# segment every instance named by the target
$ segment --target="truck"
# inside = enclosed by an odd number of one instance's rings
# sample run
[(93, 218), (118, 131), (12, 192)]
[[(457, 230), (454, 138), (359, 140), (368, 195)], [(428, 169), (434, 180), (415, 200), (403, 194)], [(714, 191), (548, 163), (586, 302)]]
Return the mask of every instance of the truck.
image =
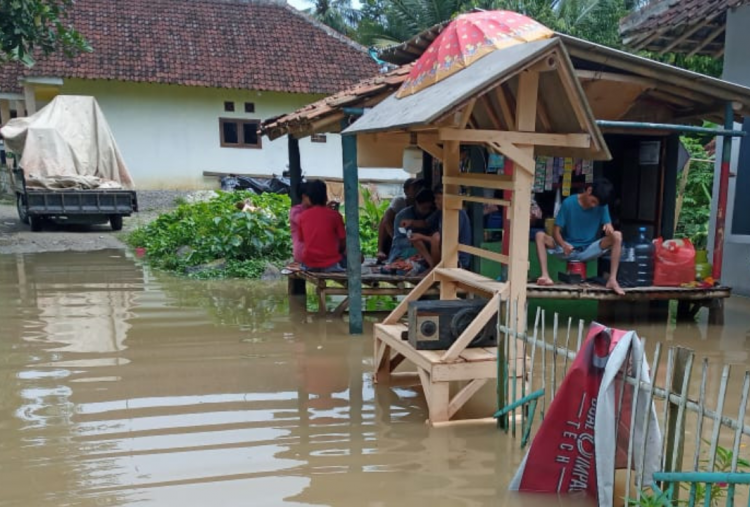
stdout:
[(123, 228), (123, 219), (138, 211), (137, 196), (135, 190), (119, 189), (51, 189), (27, 187), (24, 172), (20, 167), (12, 170), (13, 189), (15, 193), (18, 216), (21, 222), (30, 226), (31, 231), (38, 232), (43, 230), (45, 223), (49, 221), (66, 224), (102, 224), (109, 223), (115, 232)]
[(109, 224), (115, 232), (123, 228), (123, 219), (138, 211), (137, 195), (132, 180), (104, 116), (93, 97), (60, 95), (31, 117), (13, 119), (0, 130), (10, 157), (12, 187), (15, 194), (19, 221), (29, 225), (32, 231), (41, 231), (47, 222), (69, 224)]

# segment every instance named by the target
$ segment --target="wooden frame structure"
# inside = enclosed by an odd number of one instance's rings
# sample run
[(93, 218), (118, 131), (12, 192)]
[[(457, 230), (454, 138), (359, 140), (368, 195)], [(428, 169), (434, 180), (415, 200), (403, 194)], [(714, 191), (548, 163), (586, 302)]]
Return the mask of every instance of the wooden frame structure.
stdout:
[[(609, 153), (593, 117), (562, 42), (558, 38), (521, 45), (495, 52), (440, 82), (402, 99), (390, 96), (342, 133), (358, 136), (358, 154), (378, 152), (367, 148), (367, 143), (412, 141), (442, 161), (444, 190), (442, 244), (442, 260), (381, 324), (376, 324), (374, 334), (375, 382), (385, 382), (395, 368), (405, 360), (415, 366), (426, 397), (431, 424), (448, 422), (488, 380), (497, 376), (497, 350), (467, 348), (480, 331), (497, 316), (502, 304), (510, 302), (525, 309), (528, 265), (529, 214), (536, 152), (601, 159), (609, 159)], [(459, 290), (488, 299), (487, 304), (446, 351), (418, 351), (402, 338), (409, 329), (401, 322), (410, 302), (417, 300), (437, 283), (442, 301), (456, 299)], [(501, 253), (458, 244), (459, 211), (465, 202), (479, 202), (506, 207), (511, 221), (509, 251)], [(480, 144), (512, 161), (515, 169), (508, 175), (464, 174), (460, 172), (460, 144)], [(507, 284), (458, 268), (459, 251), (508, 265)], [(504, 199), (481, 197), (461, 193), (462, 186), (505, 191)], [(526, 329), (526, 314), (523, 310), (517, 314), (518, 329)], [(454, 381), (466, 383), (451, 397), (450, 385)]]

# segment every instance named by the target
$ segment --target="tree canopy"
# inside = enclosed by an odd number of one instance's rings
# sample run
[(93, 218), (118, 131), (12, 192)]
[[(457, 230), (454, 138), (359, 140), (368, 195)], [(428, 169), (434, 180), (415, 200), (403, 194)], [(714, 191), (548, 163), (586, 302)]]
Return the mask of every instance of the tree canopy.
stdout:
[(73, 0), (0, 0), (0, 62), (17, 60), (31, 67), (34, 62), (34, 55), (40, 54), (45, 55), (57, 51), (61, 51), (70, 56), (85, 51), (91, 51), (91, 48), (82, 35), (66, 21), (66, 10), (73, 4)]

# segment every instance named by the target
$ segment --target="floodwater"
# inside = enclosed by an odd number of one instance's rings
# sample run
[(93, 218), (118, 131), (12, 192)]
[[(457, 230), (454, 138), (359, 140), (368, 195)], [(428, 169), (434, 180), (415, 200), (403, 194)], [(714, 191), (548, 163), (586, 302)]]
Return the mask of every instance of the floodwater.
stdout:
[[(489, 425), (431, 428), (424, 424), (427, 412), (420, 390), (412, 386), (374, 386), (370, 378), (372, 346), (369, 324), (363, 337), (348, 337), (346, 323), (304, 314), (286, 297), (286, 285), (223, 281), (203, 282), (176, 279), (150, 271), (121, 251), (0, 256), (0, 506), (202, 505), (241, 506), (388, 506), (581, 505), (573, 500), (507, 494), (507, 483), (523, 457), (518, 442)], [(726, 326), (708, 330), (706, 323), (682, 327), (650, 325), (638, 330), (650, 338), (684, 344), (710, 356), (711, 360), (746, 365), (750, 344), (750, 303), (737, 297), (728, 302)], [(468, 411), (492, 410), (494, 398), (490, 387)]]

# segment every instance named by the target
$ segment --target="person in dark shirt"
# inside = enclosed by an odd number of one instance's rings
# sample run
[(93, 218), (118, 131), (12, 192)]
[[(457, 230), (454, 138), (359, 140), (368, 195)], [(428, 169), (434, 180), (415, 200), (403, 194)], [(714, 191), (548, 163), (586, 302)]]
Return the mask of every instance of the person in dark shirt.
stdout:
[(424, 186), (423, 180), (419, 179), (409, 178), (404, 182), (403, 186), (404, 196), (395, 197), (387, 208), (379, 225), (378, 234), (378, 249), (377, 258), (379, 262), (385, 261), (389, 256), (395, 231), (394, 225), (396, 215), (408, 206), (414, 205), (416, 195)]
[[(417, 233), (412, 235), (411, 240), (415, 247), (426, 259), (430, 268), (435, 267), (441, 260), (441, 252), (443, 217), (443, 190), (442, 186), (436, 186), (433, 191), (435, 198), (436, 211), (426, 219), (426, 225), (429, 232), (426, 234)], [(472, 245), (472, 240), (471, 223), (467, 213), (463, 209), (459, 211), (459, 243), (465, 245)], [(470, 254), (463, 252), (459, 252), (459, 265), (461, 268), (468, 269), (470, 265)]]
[(343, 264), (345, 252), (345, 230), (342, 215), (327, 205), (327, 192), (325, 183), (320, 180), (310, 180), (304, 187), (302, 198), (307, 209), (299, 215), (299, 239), (302, 244), (301, 260), (304, 269), (312, 271), (330, 272), (346, 270)]
[(433, 192), (427, 189), (423, 189), (415, 196), (415, 205), (406, 207), (396, 215), (394, 222), (394, 233), (393, 242), (388, 260), (389, 264), (397, 260), (409, 259), (418, 253), (411, 241), (410, 236), (418, 233), (425, 234), (429, 231), (429, 227), (426, 223), (427, 218), (431, 215), (435, 208)]

